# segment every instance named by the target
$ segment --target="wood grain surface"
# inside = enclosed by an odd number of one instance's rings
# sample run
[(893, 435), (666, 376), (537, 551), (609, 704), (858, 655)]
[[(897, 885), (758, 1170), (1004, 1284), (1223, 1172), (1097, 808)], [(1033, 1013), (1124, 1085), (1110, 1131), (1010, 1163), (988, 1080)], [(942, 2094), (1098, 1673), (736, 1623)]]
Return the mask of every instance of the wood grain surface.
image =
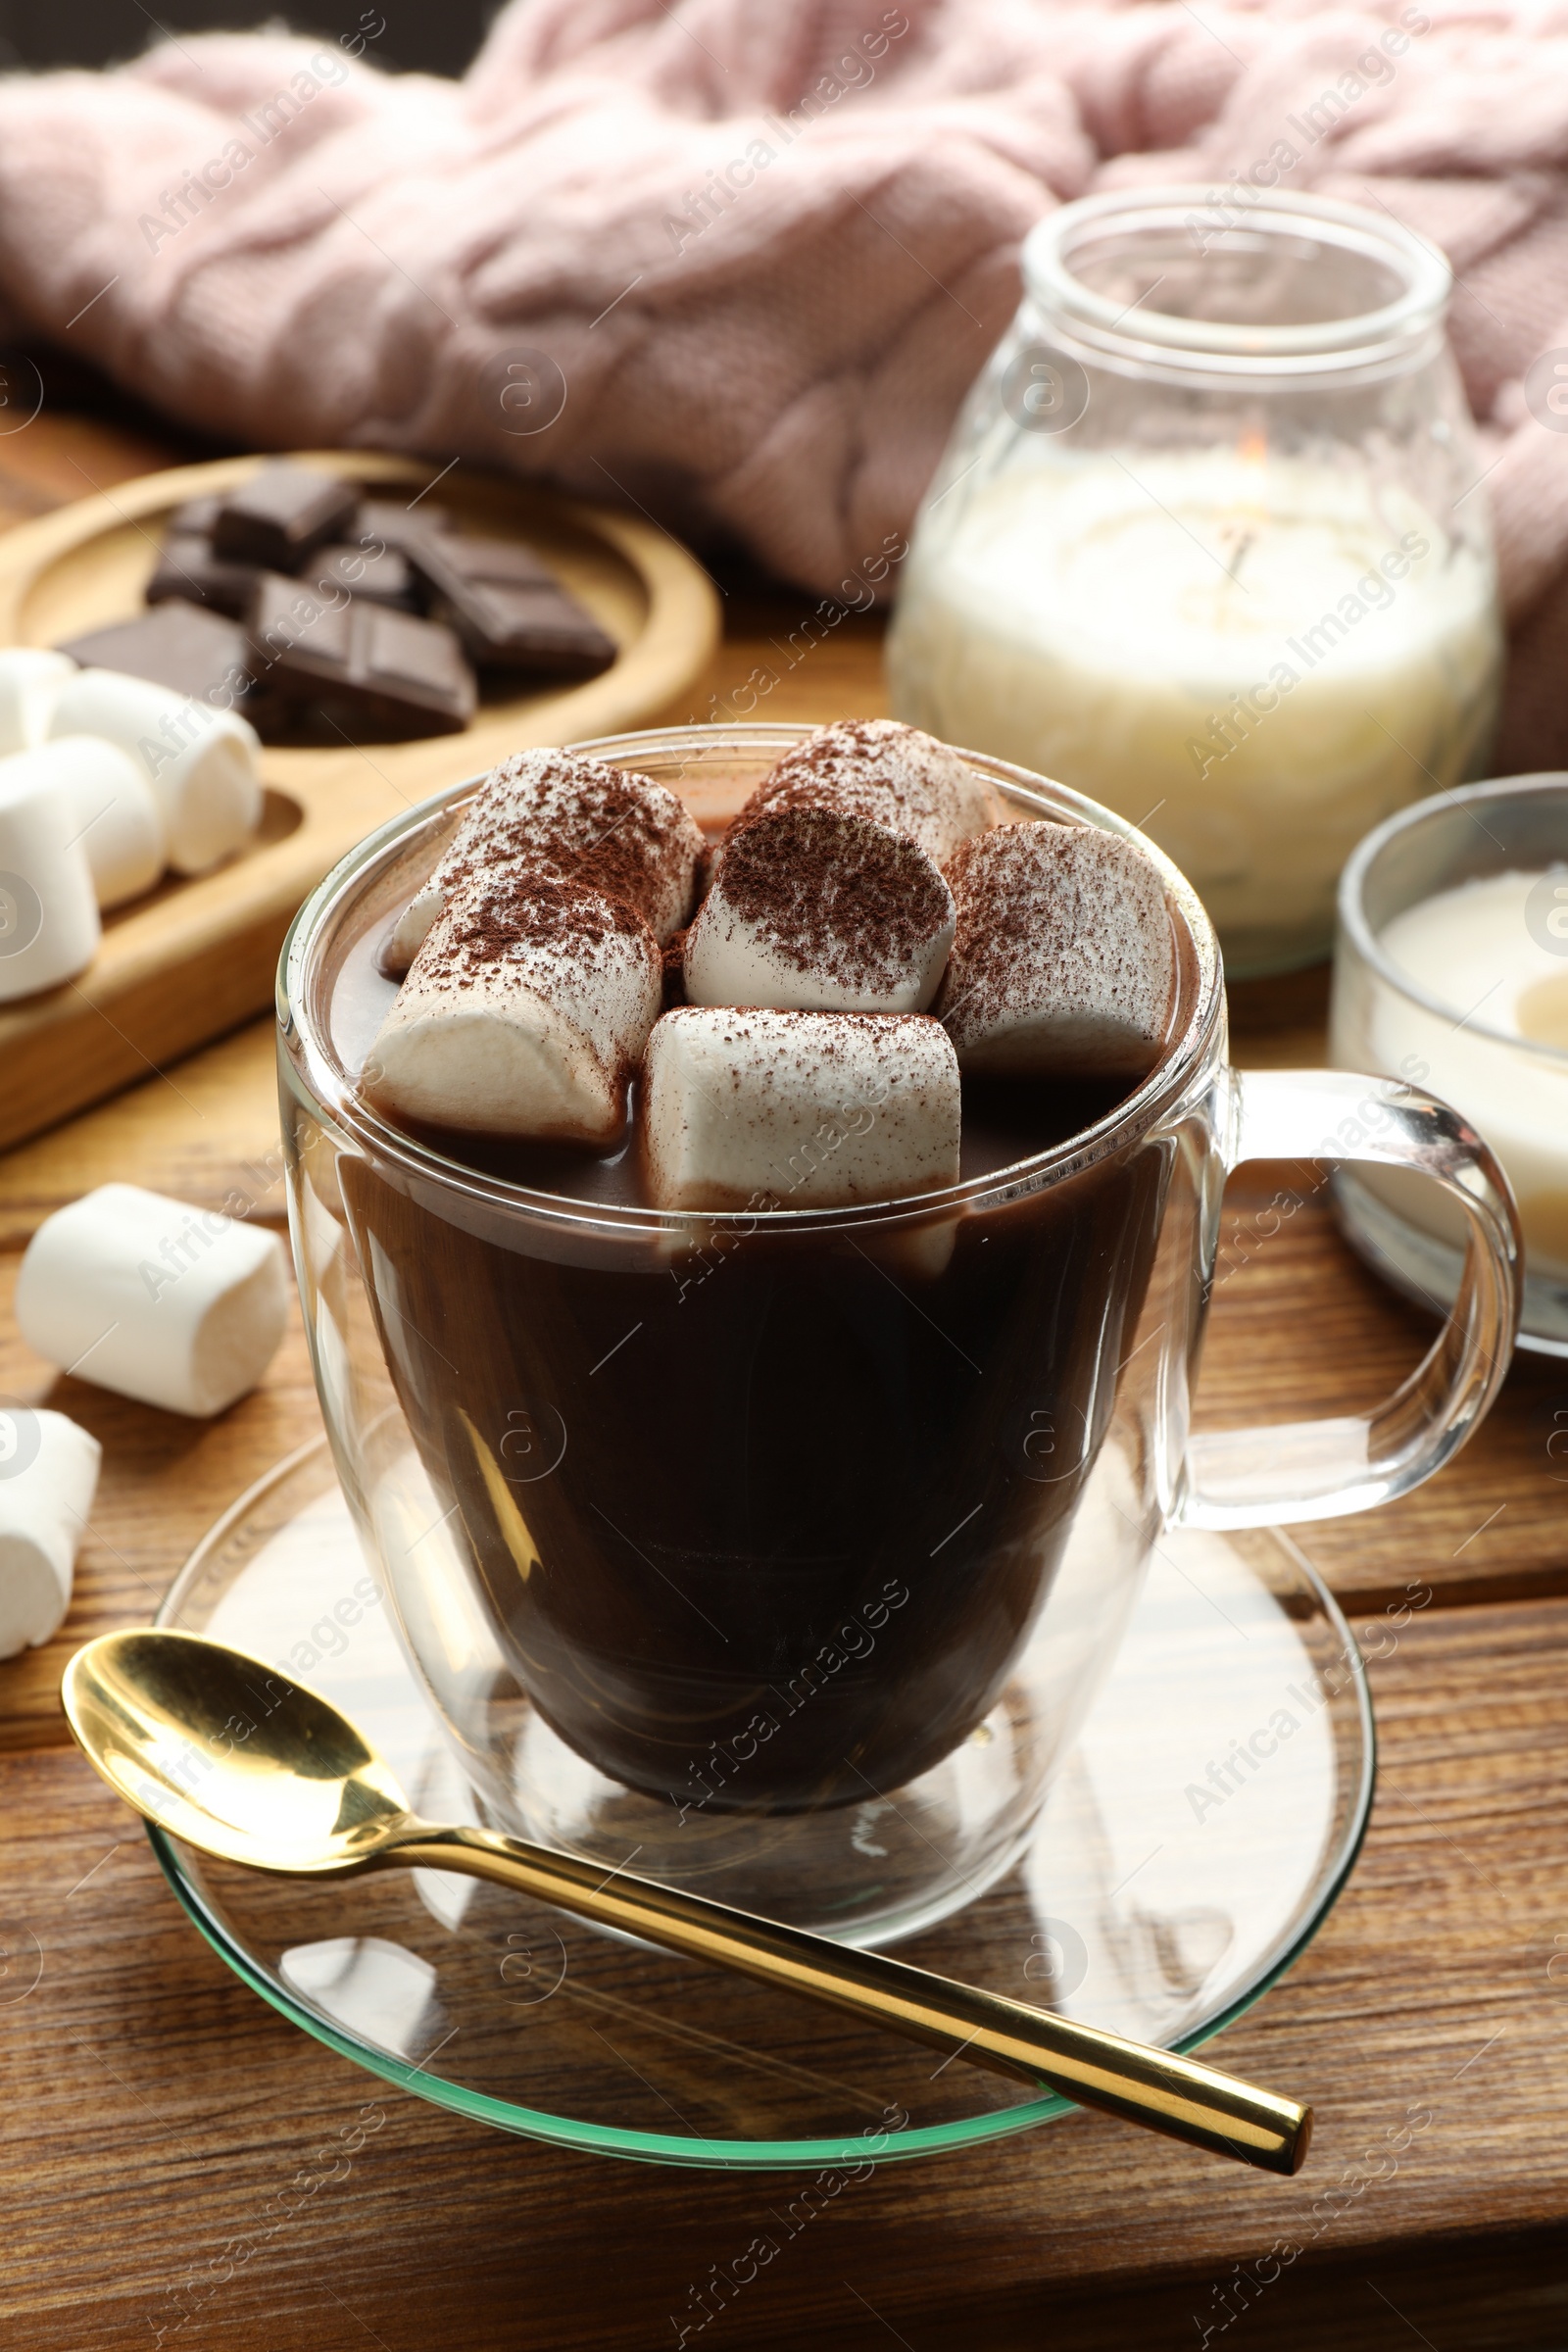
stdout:
[[(1478, 1440), (1426, 1490), (1378, 1514), (1301, 1532), (1308, 1551), (1362, 1625), (1413, 1582), (1434, 1595), (1370, 1668), (1383, 1742), (1377, 1811), (1352, 1884), (1304, 1958), (1252, 2013), (1209, 2046), (1217, 2062), (1313, 2100), (1320, 2123), (1309, 2166), (1296, 2182), (1271, 2181), (1085, 2116), (963, 2157), (887, 2171), (848, 2186), (727, 2303), (710, 2286), (787, 2192), (781, 2181), (612, 2164), (507, 2138), (395, 2092), (322, 2050), (254, 1997), (199, 1940), (166, 1889), (143, 1835), (67, 1747), (55, 1698), (64, 1656), (90, 1632), (148, 1615), (189, 1545), (250, 1481), (318, 1425), (297, 1326), (259, 1391), (213, 1424), (181, 1422), (55, 1375), (22, 1347), (7, 1312), (18, 1250), (43, 1214), (114, 1175), (216, 1204), (238, 1189), (261, 1217), (280, 1218), (270, 1035), (256, 1022), (0, 1159), (0, 1393), (60, 1405), (103, 1438), (106, 1473), (61, 1639), (0, 1669), (0, 2046), (6, 2061), (0, 2339), (32, 2352), (345, 2352), (572, 2347), (739, 2346), (1067, 2348), (1321, 2346), (1457, 2352), (1568, 2342), (1568, 2201), (1561, 2120), (1568, 2103), (1568, 1889), (1562, 1811), (1568, 1772), (1568, 1464), (1549, 1441), (1568, 1421), (1568, 1368), (1521, 1358)], [(1376, 1284), (1338, 1239), (1318, 1168), (1248, 1168), (1233, 1186), (1199, 1414), (1206, 1424), (1352, 1410), (1396, 1382), (1431, 1338), (1430, 1324)], [(812, 598), (724, 576), (726, 638), (708, 686), (667, 717), (825, 717), (882, 708), (876, 614), (809, 631)], [(0, 448), (0, 517), (75, 496), (73, 466), (107, 481), (180, 454), (50, 411)], [(1235, 992), (1237, 1059), (1289, 1067), (1322, 1053), (1322, 975)], [(368, 2136), (344, 2175), (295, 2206), (284, 2193), (323, 2138), (360, 2119)], [(1283, 1192), (1297, 1203), (1265, 1239), (1256, 1212)]]

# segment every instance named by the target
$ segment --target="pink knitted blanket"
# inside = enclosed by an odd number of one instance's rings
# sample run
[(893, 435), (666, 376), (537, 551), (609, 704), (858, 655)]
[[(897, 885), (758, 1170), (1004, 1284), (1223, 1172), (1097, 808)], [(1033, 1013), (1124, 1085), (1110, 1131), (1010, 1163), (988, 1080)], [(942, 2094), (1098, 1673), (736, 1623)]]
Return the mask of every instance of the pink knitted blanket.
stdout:
[(15, 312), (177, 416), (265, 446), (368, 444), (472, 456), (642, 506), (689, 532), (724, 526), (777, 570), (829, 595), (908, 523), (961, 396), (1014, 308), (1019, 237), (1054, 203), (1132, 178), (1228, 185), (1283, 138), (1297, 156), (1282, 184), (1381, 204), (1445, 246), (1459, 276), (1451, 329), (1482, 438), (1514, 647), (1499, 769), (1568, 764), (1568, 421), (1548, 401), (1554, 349), (1568, 342), (1568, 0), (1383, 0), (1322, 9), (1305, 0), (1075, 5), (1030, 0), (514, 0), (462, 84), (374, 70), (375, 11), (346, 44), (257, 34), (167, 42), (122, 72), (0, 81), (0, 288)]

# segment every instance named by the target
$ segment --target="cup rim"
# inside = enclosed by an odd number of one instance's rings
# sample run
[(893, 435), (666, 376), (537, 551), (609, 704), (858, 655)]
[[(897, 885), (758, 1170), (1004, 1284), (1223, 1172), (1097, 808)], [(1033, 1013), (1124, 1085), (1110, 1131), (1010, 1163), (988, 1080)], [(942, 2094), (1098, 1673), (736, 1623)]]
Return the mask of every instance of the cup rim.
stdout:
[[(1568, 771), (1540, 771), (1451, 788), (1398, 809), (1361, 839), (1341, 873), (1338, 895), (1338, 918), (1342, 938), (1349, 941), (1361, 960), (1395, 993), (1438, 1017), (1452, 1018), (1457, 1008), (1414, 980), (1387, 955), (1365, 909), (1365, 887), (1372, 865), (1396, 836), (1435, 815), (1474, 802), (1491, 803), (1556, 792), (1568, 801)], [(1463, 1023), (1469, 1032), (1541, 1059), (1548, 1067), (1568, 1066), (1568, 1051), (1472, 1018)]]
[[(1127, 839), (1151, 858), (1191, 940), (1198, 970), (1187, 1019), (1146, 1079), (1099, 1121), (1044, 1152), (940, 1190), (834, 1207), (675, 1211), (643, 1204), (577, 1200), (495, 1176), (438, 1152), (389, 1122), (365, 1102), (310, 1015), (312, 957), (331, 935), (333, 920), (375, 869), (384, 872), (409, 849), (412, 838), (481, 788), (489, 771), (466, 776), (386, 820), (341, 858), (300, 906), (283, 943), (275, 979), (279, 1049), (308, 1095), (314, 1110), (353, 1148), (368, 1149), (417, 1181), (564, 1227), (693, 1239), (714, 1232), (825, 1233), (922, 1223), (1004, 1201), (1062, 1181), (1146, 1134), (1182, 1095), (1201, 1068), (1224, 1012), (1223, 970), (1216, 936), (1194, 887), (1158, 846), (1126, 820), (1068, 787), (984, 754), (959, 750), (969, 766), (1040, 814), (1089, 824)], [(630, 767), (653, 755), (767, 752), (779, 758), (818, 730), (808, 723), (733, 723), (631, 731), (571, 743), (565, 751)]]
[(1087, 247), (1104, 225), (1168, 227), (1177, 214), (1218, 217), (1233, 213), (1211, 186), (1174, 183), (1102, 192), (1068, 203), (1036, 223), (1023, 240), (1021, 263), (1026, 289), (1034, 301), (1085, 332), (1098, 348), (1131, 359), (1155, 353), (1166, 366), (1211, 370), (1226, 364), (1259, 373), (1298, 371), (1304, 362), (1315, 368), (1362, 367), (1434, 326), (1443, 317), (1453, 286), (1450, 265), (1436, 245), (1393, 218), (1342, 200), (1282, 190), (1247, 189), (1245, 217), (1227, 219), (1215, 241), (1237, 234), (1297, 235), (1309, 222), (1333, 245), (1381, 261), (1402, 274), (1404, 289), (1389, 304), (1342, 318), (1272, 326), (1189, 318), (1137, 306), (1134, 330), (1121, 328), (1129, 308), (1087, 287), (1069, 266), (1078, 246)]

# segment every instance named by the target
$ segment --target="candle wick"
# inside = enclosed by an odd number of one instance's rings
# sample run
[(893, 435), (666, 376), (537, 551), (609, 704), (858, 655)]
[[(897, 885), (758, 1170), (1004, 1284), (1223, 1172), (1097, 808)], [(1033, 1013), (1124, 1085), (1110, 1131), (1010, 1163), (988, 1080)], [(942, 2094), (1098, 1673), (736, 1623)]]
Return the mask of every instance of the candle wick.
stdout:
[(1246, 528), (1242, 533), (1233, 562), (1227, 566), (1228, 574), (1234, 582), (1239, 584), (1239, 574), (1241, 566), (1256, 538), (1256, 532)]

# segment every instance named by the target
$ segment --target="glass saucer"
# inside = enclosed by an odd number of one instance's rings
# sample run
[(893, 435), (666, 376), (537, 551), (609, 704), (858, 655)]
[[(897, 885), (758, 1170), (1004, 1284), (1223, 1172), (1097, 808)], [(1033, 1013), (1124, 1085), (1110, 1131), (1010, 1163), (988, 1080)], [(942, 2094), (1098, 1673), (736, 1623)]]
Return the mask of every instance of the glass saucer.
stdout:
[[(451, 1874), (391, 1872), (344, 1882), (290, 1882), (210, 1860), (151, 1826), (148, 1833), (175, 1894), (211, 1944), (248, 1984), (309, 2034), (391, 2082), (484, 2123), (578, 2149), (660, 2162), (737, 2169), (813, 2168), (908, 2158), (976, 2145), (1072, 2111), (1066, 2103), (756, 1984), (610, 1935), (508, 1891)], [(1302, 1951), (1348, 1879), (1369, 1816), (1374, 1770), (1372, 1711), (1356, 1645), (1337, 1606), (1301, 1553), (1278, 1532), (1164, 1536), (1120, 1652), (1020, 1865), (963, 1911), (899, 1947), (907, 1959), (1141, 2039), (1191, 2050), (1246, 2010)], [(180, 1573), (158, 1618), (258, 1653), (339, 1702), (383, 1749), (415, 1806), (428, 1818), (476, 1818), (472, 1796), (415, 1685), (343, 1503), (324, 1440), (282, 1461), (216, 1525)]]

